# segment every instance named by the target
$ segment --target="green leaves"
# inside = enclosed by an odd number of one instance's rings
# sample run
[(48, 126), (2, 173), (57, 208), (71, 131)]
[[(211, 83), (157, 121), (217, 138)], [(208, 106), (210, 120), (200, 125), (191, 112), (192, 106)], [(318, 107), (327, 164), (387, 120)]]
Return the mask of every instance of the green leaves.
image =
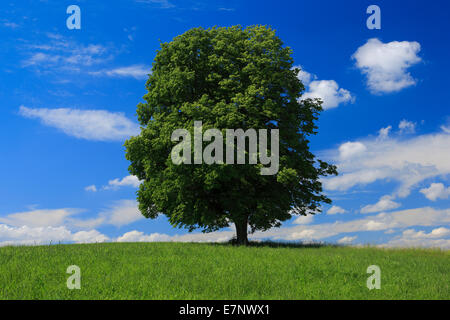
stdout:
[[(145, 181), (138, 191), (139, 208), (145, 217), (154, 218), (161, 214), (167, 215), (172, 225), (190, 229), (200, 228), (206, 231), (213, 231), (238, 221), (247, 221), (252, 230), (266, 230), (290, 218), (294, 206), (296, 213), (301, 214), (314, 210), (323, 202), (331, 201), (322, 194), (320, 175), (337, 174), (335, 167), (317, 159), (309, 150), (308, 136), (316, 133), (317, 127), (315, 123), (322, 109), (320, 100), (299, 101), (304, 87), (297, 77), (299, 70), (293, 68), (292, 50), (284, 45), (272, 29), (265, 26), (254, 26), (242, 29), (239, 25), (227, 28), (194, 28), (179, 36), (169, 43), (162, 43), (153, 63), (152, 72), (146, 84), (148, 92), (144, 97), (145, 102), (137, 105), (138, 119), (141, 125), (141, 134), (128, 140), (125, 144), (130, 173)], [(215, 128), (224, 133), (226, 129), (280, 129), (280, 168), (277, 175), (263, 176), (259, 174), (261, 165), (195, 164), (174, 165), (170, 157), (171, 150), (176, 143), (171, 141), (171, 133), (177, 129), (187, 129), (192, 135), (194, 121), (203, 121), (203, 130)]]

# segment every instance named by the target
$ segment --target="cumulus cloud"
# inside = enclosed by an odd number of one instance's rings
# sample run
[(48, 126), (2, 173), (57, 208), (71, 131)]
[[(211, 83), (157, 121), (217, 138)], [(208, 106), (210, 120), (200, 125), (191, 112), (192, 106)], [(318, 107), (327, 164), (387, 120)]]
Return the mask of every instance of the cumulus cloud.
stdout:
[(167, 242), (171, 241), (171, 237), (165, 234), (155, 233), (149, 234), (147, 235), (140, 231), (134, 230), (128, 232), (117, 238), (116, 242)]
[(100, 217), (104, 217), (105, 223), (111, 224), (119, 227), (120, 226), (127, 225), (134, 222), (144, 218), (144, 217), (140, 212), (137, 206), (137, 202), (134, 200), (121, 200), (115, 202), (107, 209), (100, 213)]
[[(385, 136), (383, 140), (378, 137), (370, 137), (357, 141), (365, 146), (364, 152), (359, 152), (357, 157), (353, 156), (342, 157), (342, 150), (353, 150), (345, 143), (335, 150), (329, 150), (319, 154), (324, 158), (337, 164), (340, 175), (336, 177), (326, 178), (322, 181), (325, 189), (332, 190), (346, 191), (355, 186), (364, 186), (377, 181), (396, 181), (399, 185), (392, 196), (399, 197), (405, 197), (409, 195), (412, 189), (424, 180), (450, 174), (450, 135), (442, 132), (415, 136), (398, 135), (394, 136)], [(359, 147), (353, 149), (363, 150)]]
[(361, 154), (365, 152), (367, 149), (365, 145), (363, 143), (359, 142), (348, 142), (341, 144), (339, 147), (339, 154), (341, 159), (348, 159)]
[(209, 233), (190, 233), (182, 235), (177, 235), (171, 236), (164, 234), (157, 233), (145, 234), (140, 231), (134, 230), (126, 233), (116, 239), (117, 242), (225, 242), (231, 239), (234, 235), (234, 231), (221, 231)]
[(275, 240), (298, 240), (302, 239), (309, 240), (319, 240), (345, 233), (365, 232), (407, 228), (415, 226), (427, 226), (425, 227), (447, 225), (450, 223), (450, 209), (440, 210), (428, 207), (410, 209), (401, 211), (383, 212), (376, 215), (344, 222), (340, 221), (329, 223), (307, 225), (300, 225), (292, 227), (287, 227), (269, 230), (265, 232), (256, 232), (250, 237), (253, 239), (260, 239), (269, 238)]
[(314, 215), (307, 215), (305, 216), (301, 215), (297, 217), (293, 222), (295, 224), (303, 225), (312, 223), (314, 220)]
[[(414, 246), (448, 247), (448, 240), (444, 240), (449, 234), (449, 230), (441, 226), (450, 224), (450, 209), (440, 210), (428, 207), (419, 208), (385, 213), (345, 222), (337, 221), (333, 223), (300, 225), (290, 227), (276, 228), (263, 232), (258, 231), (248, 236), (252, 240), (257, 241), (266, 239), (279, 240), (294, 240), (311, 241), (320, 240), (339, 235), (358, 232), (386, 231), (409, 228), (416, 226), (430, 227), (437, 226), (430, 233), (406, 231), (403, 236), (415, 241)], [(64, 226), (31, 227), (27, 226), (9, 226), (5, 224), (0, 224), (0, 245), (13, 244), (38, 244), (64, 242), (101, 242), (105, 241), (134, 242), (172, 241), (177, 242), (224, 242), (234, 237), (235, 232), (232, 228), (228, 230), (209, 233), (191, 233), (180, 235), (170, 235), (158, 233), (146, 234), (137, 230), (128, 231), (115, 239), (111, 239), (95, 230), (84, 230), (74, 233)], [(404, 239), (395, 239), (383, 245), (388, 246), (402, 246), (411, 245), (411, 241), (405, 244)], [(339, 240), (345, 239), (349, 241), (353, 237), (345, 236)]]
[[(101, 190), (116, 190), (122, 187), (132, 187), (137, 188), (143, 182), (137, 178), (137, 177), (133, 175), (129, 175), (121, 179), (118, 178), (108, 181), (108, 184), (101, 187)], [(91, 185), (86, 187), (85, 186), (85, 191), (97, 192), (98, 190), (96, 186), (95, 185)]]
[(13, 213), (2, 216), (0, 216), (0, 223), (14, 227), (27, 227), (31, 228), (48, 227), (62, 227), (70, 229), (91, 229), (103, 225), (113, 225), (119, 227), (130, 224), (136, 221), (144, 218), (138, 209), (136, 200), (118, 200), (108, 206), (97, 214), (88, 218), (80, 215), (87, 210), (70, 208), (58, 209), (42, 209)]
[(305, 86), (309, 85), (311, 82), (313, 80), (317, 79), (317, 76), (308, 72), (305, 71), (301, 66), (297, 66), (300, 70), (297, 76), (298, 78), (303, 84)]
[(368, 205), (364, 206), (361, 210), (361, 213), (371, 213), (385, 211), (392, 210), (398, 208), (401, 204), (396, 202), (392, 200), (392, 196), (386, 195), (385, 195), (376, 203), (372, 205)]
[(358, 48), (356, 52), (351, 56), (356, 62), (356, 66), (367, 78), (367, 84), (372, 93), (386, 93), (395, 92), (416, 84), (417, 80), (412, 77), (408, 70), (412, 66), (420, 62), (421, 60), (418, 54), (421, 48), (419, 42), (397, 41), (393, 41), (388, 43), (384, 43), (377, 39), (373, 38), (368, 40), (365, 44)]
[(417, 231), (413, 229), (410, 229), (403, 231), (402, 235), (391, 240), (385, 244), (380, 245), (386, 247), (438, 247), (444, 249), (450, 249), (450, 239), (447, 238), (450, 236), (450, 229), (443, 227), (439, 228), (434, 228), (431, 232), (427, 233), (424, 231)]
[(96, 230), (91, 230), (87, 231), (81, 231), (77, 232), (72, 235), (71, 240), (75, 242), (76, 243), (90, 243), (105, 242), (109, 240), (109, 237), (108, 237), (101, 233)]
[(344, 104), (350, 102), (354, 102), (354, 96), (347, 90), (339, 87), (338, 83), (333, 80), (316, 80), (317, 76), (305, 71), (299, 66), (297, 67), (300, 68), (300, 72), (298, 73), (298, 77), (302, 82), (307, 89), (303, 95), (301, 99), (314, 98), (320, 98), (323, 102), (322, 107), (325, 109), (329, 109), (334, 108), (341, 104)]
[(327, 214), (331, 215), (338, 214), (342, 214), (347, 212), (346, 210), (338, 206), (334, 205), (327, 211)]
[(440, 228), (433, 229), (431, 232), (427, 233), (423, 231), (416, 231), (412, 229), (405, 230), (402, 235), (405, 237), (412, 238), (419, 238), (423, 239), (430, 238), (437, 238), (444, 237), (450, 235), (450, 229), (448, 229), (444, 227), (440, 227)]
[(117, 178), (109, 181), (107, 186), (102, 187), (105, 189), (113, 189), (122, 187), (127, 186), (129, 186), (137, 188), (141, 183), (141, 182), (137, 177), (133, 175), (129, 175), (121, 179)]
[(56, 128), (71, 136), (82, 139), (97, 141), (122, 141), (133, 135), (139, 134), (139, 126), (128, 118), (122, 113), (115, 113), (104, 110), (85, 110), (65, 108), (52, 109), (42, 108), (34, 109), (21, 106), (19, 110), (19, 114), (27, 118), (39, 119), (44, 125)]
[(349, 244), (356, 240), (357, 238), (357, 236), (346, 236), (342, 238), (337, 241), (338, 244)]
[(35, 210), (23, 212), (13, 213), (3, 217), (0, 217), (0, 223), (2, 223), (17, 227), (26, 226), (33, 228), (40, 227), (54, 227), (61, 226), (66, 223), (68, 218), (81, 212), (83, 210), (77, 209), (68, 208), (64, 209), (56, 209), (52, 210), (46, 209)]
[(17, 227), (4, 224), (0, 224), (0, 246), (9, 245), (34, 245), (64, 242), (86, 243), (91, 242), (104, 242), (110, 239), (96, 230), (72, 232), (65, 227), (42, 226), (38, 227), (23, 226)]
[(330, 109), (349, 102), (353, 102), (354, 98), (351, 93), (347, 90), (339, 87), (338, 83), (333, 80), (315, 80), (310, 83), (308, 87), (308, 91), (302, 96), (302, 99), (313, 98), (319, 98), (323, 101), (322, 105), (324, 109)]
[[(248, 236), (250, 240), (257, 241), (267, 239), (297, 241), (295, 240), (307, 241), (318, 241), (341, 234), (358, 232), (387, 231), (415, 226), (432, 226), (450, 223), (450, 210), (438, 210), (427, 207), (386, 213), (381, 213), (377, 215), (345, 222), (340, 222), (311, 225), (301, 225), (290, 227), (275, 228), (264, 232), (258, 231)], [(234, 236), (234, 231), (219, 231), (205, 234), (203, 233), (191, 233), (183, 235), (170, 235), (158, 233), (154, 233), (146, 234), (140, 231), (134, 230), (126, 233), (116, 239), (119, 242), (220, 242), (227, 241)], [(425, 237), (435, 240), (435, 244), (417, 242), (415, 246), (428, 246), (441, 247), (445, 248), (445, 240), (442, 240), (449, 234), (449, 230), (443, 227), (433, 229), (433, 231)], [(354, 242), (358, 236), (345, 236), (336, 241), (341, 244), (346, 244)], [(381, 245), (388, 246), (395, 246), (400, 247), (405, 244), (398, 242), (389, 242)], [(416, 239), (425, 239), (419, 235)], [(404, 235), (409, 235), (407, 231)]]
[(441, 183), (432, 183), (429, 188), (424, 188), (420, 190), (421, 193), (425, 195), (426, 198), (432, 201), (436, 201), (438, 199), (447, 199), (450, 195), (450, 187), (446, 187)]

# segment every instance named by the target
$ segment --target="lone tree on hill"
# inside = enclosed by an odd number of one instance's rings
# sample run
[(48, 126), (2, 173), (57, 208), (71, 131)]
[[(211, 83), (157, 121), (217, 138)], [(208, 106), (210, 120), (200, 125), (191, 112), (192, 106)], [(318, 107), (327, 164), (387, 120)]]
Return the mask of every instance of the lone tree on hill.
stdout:
[[(309, 150), (309, 136), (317, 133), (315, 123), (322, 108), (320, 99), (300, 100), (304, 87), (298, 77), (299, 69), (293, 67), (292, 50), (277, 37), (273, 29), (263, 26), (254, 26), (242, 29), (239, 25), (227, 28), (194, 28), (175, 38), (169, 43), (163, 43), (157, 53), (146, 86), (148, 93), (144, 96), (145, 102), (137, 105), (137, 113), (142, 133), (125, 141), (126, 157), (130, 162), (129, 171), (143, 181), (137, 193), (140, 211), (146, 218), (155, 218), (161, 213), (166, 215), (173, 226), (193, 230), (199, 228), (204, 232), (211, 232), (235, 224), (238, 244), (248, 244), (248, 229), (264, 231), (279, 226), (295, 214), (301, 215), (314, 214), (320, 207), (321, 202), (332, 203), (323, 193), (320, 176), (337, 174), (336, 167), (317, 159)], [(228, 164), (224, 163), (202, 164), (174, 164), (171, 158), (171, 152), (176, 143), (170, 138), (176, 129), (185, 129), (193, 133), (194, 121), (202, 121), (203, 130), (215, 128), (225, 134), (226, 129), (279, 129), (279, 171), (273, 175), (260, 174), (261, 164)]]

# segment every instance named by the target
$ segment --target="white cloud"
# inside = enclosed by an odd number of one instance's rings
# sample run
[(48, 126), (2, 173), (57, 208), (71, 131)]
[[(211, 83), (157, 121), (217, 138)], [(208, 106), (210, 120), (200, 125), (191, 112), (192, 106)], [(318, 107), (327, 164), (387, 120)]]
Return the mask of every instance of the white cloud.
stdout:
[(401, 204), (396, 202), (392, 200), (392, 196), (386, 195), (385, 195), (376, 203), (372, 205), (368, 205), (364, 206), (361, 210), (361, 213), (371, 213), (385, 211), (392, 210), (398, 208)]
[(428, 207), (418, 208), (379, 214), (345, 222), (337, 221), (333, 223), (329, 223), (306, 225), (300, 225), (292, 227), (277, 228), (271, 229), (265, 232), (256, 232), (250, 237), (253, 239), (263, 239), (267, 238), (275, 240), (297, 240), (301, 239), (310, 240), (319, 240), (345, 233), (365, 232), (389, 230), (406, 228), (414, 226), (426, 226), (424, 227), (447, 225), (450, 223), (450, 209), (439, 210)]
[(37, 244), (35, 245), (63, 242), (74, 242), (78, 243), (99, 242), (109, 241), (108, 237), (100, 233), (96, 230), (84, 231), (73, 233), (63, 226), (58, 227), (48, 226), (33, 227), (25, 226), (15, 227), (4, 224), (0, 224), (0, 246), (9, 245), (30, 245)]
[(389, 126), (385, 128), (381, 128), (379, 131), (378, 139), (383, 140), (389, 137), (389, 134), (392, 128), (392, 126)]
[(314, 220), (314, 215), (310, 215), (312, 214), (304, 216), (302, 215), (298, 216), (293, 222), (295, 224), (304, 225), (312, 223)]
[(122, 200), (114, 202), (114, 204), (102, 212), (101, 211), (100, 216), (104, 218), (105, 223), (111, 224), (119, 227), (120, 226), (126, 225), (145, 218), (140, 212), (137, 206), (137, 202), (134, 200)]
[(427, 233), (423, 231), (416, 231), (413, 229), (409, 229), (404, 231), (401, 236), (397, 237), (380, 246), (387, 247), (438, 247), (444, 249), (450, 249), (450, 239), (448, 239), (450, 234), (450, 230), (444, 227), (440, 227), (432, 230), (431, 232)]
[(368, 40), (363, 46), (359, 47), (352, 57), (356, 61), (356, 65), (367, 77), (367, 83), (370, 90), (374, 93), (387, 93), (399, 91), (405, 88), (416, 84), (416, 81), (407, 70), (411, 66), (420, 62), (421, 60), (418, 54), (421, 48), (419, 42), (397, 41), (393, 41), (388, 43), (384, 43), (377, 39), (373, 38)]
[(120, 77), (132, 77), (136, 79), (146, 79), (151, 71), (150, 72), (150, 68), (143, 65), (131, 65), (133, 66), (114, 68), (116, 69), (107, 69), (99, 71), (91, 72), (90, 73), (90, 74), (99, 76)]
[(416, 124), (414, 123), (404, 119), (399, 124), (400, 133), (415, 133), (415, 130)]
[(126, 186), (131, 186), (137, 188), (141, 183), (141, 182), (136, 176), (130, 175), (121, 179), (117, 178), (109, 181), (107, 186), (104, 186), (103, 189), (113, 189)]
[(295, 67), (300, 69), (300, 70), (297, 76), (298, 78), (303, 84), (307, 90), (306, 91), (301, 98), (301, 100), (309, 98), (320, 98), (323, 102), (322, 107), (325, 109), (329, 109), (334, 108), (341, 104), (344, 104), (349, 102), (353, 103), (355, 99), (349, 91), (345, 89), (339, 87), (336, 81), (332, 80), (316, 80), (318, 76), (305, 71), (300, 65)]
[(154, 233), (147, 235), (146, 235), (142, 232), (135, 230), (128, 232), (117, 238), (116, 242), (167, 242), (171, 241), (171, 237), (167, 235), (158, 233)]
[(359, 155), (363, 153), (367, 150), (366, 146), (363, 143), (359, 142), (347, 142), (340, 145), (339, 150), (340, 158), (343, 159), (348, 159)]
[(8, 214), (4, 216), (0, 216), (0, 223), (15, 227), (27, 227), (31, 228), (48, 227), (62, 227), (72, 229), (90, 229), (95, 228), (101, 225), (113, 225), (119, 227), (129, 224), (144, 218), (138, 209), (136, 200), (120, 200), (114, 202), (103, 210), (97, 214), (88, 218), (79, 216), (86, 210), (69, 208), (59, 209), (41, 209)]
[(356, 240), (357, 238), (357, 236), (346, 236), (342, 238), (337, 241), (338, 244), (349, 244)]
[(347, 212), (346, 210), (338, 206), (333, 205), (327, 212), (327, 214), (331, 215), (338, 214), (342, 214)]
[(77, 243), (88, 243), (105, 242), (109, 240), (109, 238), (103, 234), (102, 234), (96, 230), (91, 230), (87, 231), (80, 231), (72, 235), (71, 240)]
[(139, 126), (128, 118), (122, 113), (115, 113), (104, 110), (85, 110), (65, 108), (53, 109), (42, 108), (34, 109), (21, 106), (19, 110), (19, 114), (28, 118), (35, 118), (40, 119), (43, 124), (52, 127), (62, 130), (66, 134), (77, 138), (98, 141), (122, 141), (133, 135), (139, 134)]
[(234, 235), (234, 231), (221, 231), (209, 233), (190, 233), (182, 235), (178, 235), (170, 236), (165, 234), (155, 233), (149, 234), (145, 234), (140, 231), (134, 230), (126, 233), (116, 239), (117, 242), (224, 242), (230, 240)]
[(336, 81), (332, 80), (316, 80), (309, 83), (308, 90), (307, 92), (303, 94), (302, 99), (313, 98), (319, 98), (323, 101), (322, 105), (324, 109), (329, 109), (334, 108), (341, 104), (343, 104), (354, 101), (354, 98), (351, 93), (347, 90), (339, 87)]
[(22, 67), (33, 67), (38, 73), (47, 72), (61, 71), (80, 72), (86, 70), (87, 67), (102, 64), (112, 59), (112, 55), (106, 47), (98, 44), (91, 44), (85, 45), (66, 39), (60, 35), (48, 33), (49, 42), (45, 44), (37, 44), (27, 45), (26, 50), (28, 57), (22, 61)]
[(450, 239), (422, 239), (400, 238), (396, 238), (391, 240), (384, 244), (379, 245), (379, 247), (383, 247), (388, 248), (392, 247), (397, 248), (439, 248), (445, 250), (450, 250)]
[[(449, 236), (449, 229), (440, 226), (450, 224), (450, 209), (439, 210), (427, 207), (386, 213), (382, 213), (360, 219), (344, 222), (339, 221), (332, 223), (309, 225), (299, 225), (292, 227), (275, 228), (264, 232), (259, 231), (249, 235), (250, 239), (256, 241), (264, 239), (281, 240), (317, 240), (324, 239), (341, 234), (360, 232), (383, 231), (389, 231), (417, 226), (431, 227), (438, 226), (429, 233), (406, 231), (403, 236), (411, 240), (407, 243), (403, 240), (394, 240), (382, 245), (387, 246), (410, 246), (413, 240), (415, 246), (428, 246), (448, 248), (448, 240), (442, 239)], [(192, 242), (218, 242), (229, 241), (236, 233), (231, 227), (229, 231), (221, 231), (210, 233), (190, 233), (172, 236), (158, 233), (145, 234), (140, 231), (134, 230), (127, 232), (115, 239), (111, 239), (95, 230), (85, 230), (74, 233), (65, 226), (37, 226), (33, 227), (25, 226), (9, 226), (5, 224), (0, 224), (0, 245), (13, 244), (38, 244), (64, 242), (91, 242), (116, 241), (120, 242), (165, 241)], [(115, 214), (121, 214), (118, 209)], [(106, 219), (112, 215), (108, 213)], [(133, 203), (127, 203), (131, 207)]]
[(399, 185), (393, 196), (406, 197), (414, 187), (424, 180), (450, 174), (450, 135), (440, 132), (436, 134), (428, 134), (411, 137), (405, 136), (387, 137), (383, 139), (376, 137), (369, 137), (360, 141), (367, 149), (356, 157), (342, 158), (339, 149), (322, 152), (320, 156), (333, 163), (337, 163), (339, 176), (328, 178), (322, 180), (325, 189), (345, 191), (353, 187), (366, 185), (378, 181), (397, 181)]
[(33, 228), (38, 227), (55, 227), (62, 226), (66, 222), (68, 218), (81, 212), (81, 210), (77, 209), (72, 209), (58, 209), (50, 210), (46, 209), (34, 210), (25, 212), (13, 213), (3, 217), (0, 217), (0, 223), (8, 224), (8, 225), (17, 227), (26, 226)]
[(450, 195), (450, 187), (445, 188), (443, 184), (441, 183), (432, 183), (429, 188), (424, 188), (420, 190), (421, 193), (425, 195), (426, 198), (432, 201), (436, 201), (438, 199), (447, 199)]
[(300, 69), (300, 70), (297, 76), (300, 81), (302, 82), (305, 87), (308, 86), (313, 79), (317, 79), (317, 76), (308, 72), (304, 71), (302, 67), (301, 66), (297, 66), (295, 67)]
[(85, 186), (85, 191), (93, 192), (97, 192), (97, 189), (95, 185), (91, 185), (86, 187)]
[(298, 232), (293, 232), (287, 235), (285, 239), (288, 240), (309, 240), (313, 239), (315, 234), (316, 234), (316, 231), (312, 229), (306, 229)]
[[(130, 175), (120, 179), (118, 178), (108, 181), (108, 184), (102, 187), (101, 190), (116, 190), (122, 187), (132, 187), (137, 188), (142, 182), (136, 176)], [(86, 187), (85, 188), (86, 191), (97, 192), (98, 190), (96, 186), (95, 185), (91, 185)]]
[(437, 238), (444, 237), (450, 235), (450, 229), (448, 229), (444, 227), (440, 227), (440, 228), (433, 229), (430, 233), (427, 233), (423, 231), (416, 231), (412, 229), (405, 230), (403, 233), (404, 238), (405, 237), (412, 238), (419, 238), (423, 239), (430, 238)]

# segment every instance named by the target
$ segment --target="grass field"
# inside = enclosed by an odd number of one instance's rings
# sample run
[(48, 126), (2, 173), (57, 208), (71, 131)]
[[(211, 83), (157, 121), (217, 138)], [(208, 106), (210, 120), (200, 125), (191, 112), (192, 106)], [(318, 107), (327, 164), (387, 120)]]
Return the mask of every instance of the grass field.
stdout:
[[(275, 247), (268, 245), (245, 247), (217, 244), (167, 243), (106, 243), (102, 244), (60, 245), (0, 248), (0, 299), (450, 299), (450, 252), (437, 250), (401, 249), (403, 250), (325, 246), (309, 247), (293, 246)], [(381, 289), (368, 290), (365, 283), (369, 275), (365, 272), (369, 265), (378, 265), (381, 269)], [(69, 290), (65, 284), (69, 276), (66, 272), (68, 265), (78, 265), (81, 270), (81, 290)]]

